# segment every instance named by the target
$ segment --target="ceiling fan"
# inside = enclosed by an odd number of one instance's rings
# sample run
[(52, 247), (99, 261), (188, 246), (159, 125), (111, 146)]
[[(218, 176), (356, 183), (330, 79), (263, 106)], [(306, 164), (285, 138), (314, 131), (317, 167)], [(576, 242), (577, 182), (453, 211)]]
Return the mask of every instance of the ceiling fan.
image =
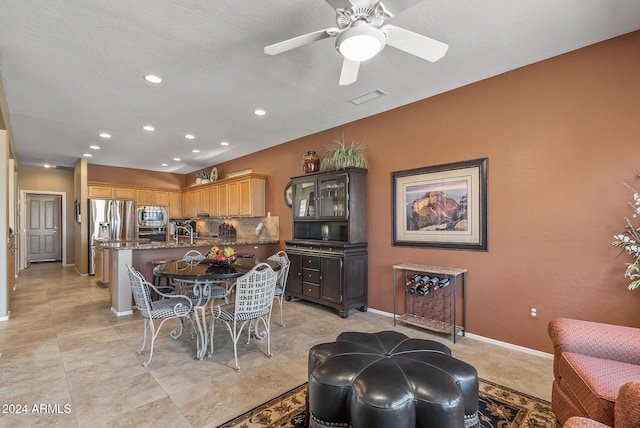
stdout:
[(349, 85), (357, 80), (360, 62), (368, 60), (377, 54), (387, 45), (429, 61), (434, 62), (444, 57), (449, 45), (393, 25), (383, 25), (385, 19), (393, 17), (404, 10), (424, 0), (325, 0), (335, 9), (337, 28), (333, 27), (313, 32), (264, 47), (265, 54), (274, 55), (327, 38), (336, 37), (335, 47), (344, 57), (339, 85)]

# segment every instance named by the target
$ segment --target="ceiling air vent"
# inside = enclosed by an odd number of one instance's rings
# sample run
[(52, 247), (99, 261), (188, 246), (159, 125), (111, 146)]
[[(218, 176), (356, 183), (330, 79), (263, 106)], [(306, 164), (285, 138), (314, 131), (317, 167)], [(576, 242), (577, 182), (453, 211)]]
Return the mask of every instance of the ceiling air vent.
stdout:
[(387, 94), (388, 93), (380, 89), (375, 89), (373, 90), (349, 100), (347, 101), (355, 105), (359, 105), (367, 102)]

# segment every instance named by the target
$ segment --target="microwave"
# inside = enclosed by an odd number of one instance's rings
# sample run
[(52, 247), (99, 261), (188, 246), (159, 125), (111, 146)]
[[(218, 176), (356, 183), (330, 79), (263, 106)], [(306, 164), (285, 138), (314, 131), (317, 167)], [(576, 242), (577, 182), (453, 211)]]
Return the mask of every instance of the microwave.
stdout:
[(158, 206), (141, 206), (137, 208), (137, 227), (167, 227), (168, 215), (167, 208)]

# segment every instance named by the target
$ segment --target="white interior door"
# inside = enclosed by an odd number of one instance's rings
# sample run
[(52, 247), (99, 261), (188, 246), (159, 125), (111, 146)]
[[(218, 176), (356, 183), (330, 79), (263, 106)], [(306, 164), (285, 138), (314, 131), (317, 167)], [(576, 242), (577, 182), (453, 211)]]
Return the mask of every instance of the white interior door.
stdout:
[(29, 194), (27, 197), (27, 238), (29, 250), (28, 254), (31, 262), (48, 261), (57, 261), (61, 260), (61, 244), (60, 229), (61, 207), (61, 197), (56, 195), (43, 195)]

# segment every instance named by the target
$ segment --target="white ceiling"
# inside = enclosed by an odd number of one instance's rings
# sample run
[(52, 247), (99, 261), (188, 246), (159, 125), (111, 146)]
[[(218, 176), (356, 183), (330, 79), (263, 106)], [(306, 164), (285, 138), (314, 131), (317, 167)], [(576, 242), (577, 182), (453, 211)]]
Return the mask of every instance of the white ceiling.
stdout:
[[(350, 86), (337, 85), (343, 58), (334, 49), (334, 39), (323, 40), (273, 57), (263, 54), (263, 47), (301, 34), (336, 26), (333, 7), (320, 0), (0, 0), (0, 63), (19, 164), (73, 166), (84, 153), (94, 153), (89, 163), (181, 173), (187, 173), (378, 113), (635, 30), (640, 29), (640, 0), (427, 0), (385, 21), (449, 44), (449, 51), (439, 62), (431, 63), (389, 47), (361, 66), (358, 81)], [(379, 87), (389, 94), (357, 107), (346, 101)], [(159, 74), (165, 82), (155, 86), (142, 80), (145, 74)], [(267, 110), (267, 116), (257, 117), (251, 112), (258, 107)], [(144, 124), (155, 125), (155, 133), (141, 130)], [(109, 141), (98, 137), (100, 131), (113, 134)], [(184, 140), (185, 133), (195, 134), (196, 140)], [(224, 140), (231, 144), (226, 149), (218, 144)], [(193, 148), (201, 149), (201, 154), (190, 153)], [(88, 149), (94, 143), (102, 149)]]

